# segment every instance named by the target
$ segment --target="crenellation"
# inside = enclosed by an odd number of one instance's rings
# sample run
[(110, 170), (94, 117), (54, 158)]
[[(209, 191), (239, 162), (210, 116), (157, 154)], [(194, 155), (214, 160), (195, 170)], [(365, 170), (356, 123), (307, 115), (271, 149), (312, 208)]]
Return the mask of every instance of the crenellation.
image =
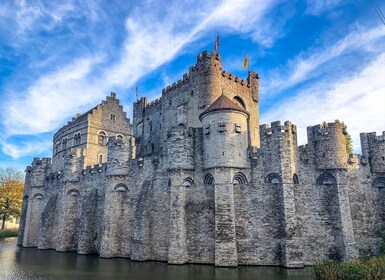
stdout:
[(255, 72), (249, 71), (245, 80), (224, 70), (219, 53), (204, 51), (197, 56), (197, 62), (179, 80), (163, 89), (161, 97), (149, 102), (145, 96), (133, 102), (133, 119), (131, 123), (114, 93), (84, 114), (77, 114), (75, 118), (56, 132), (53, 139), (53, 158), (35, 159), (27, 169), (18, 243), (23, 246), (62, 251), (74, 251), (80, 254), (98, 254), (104, 258), (120, 257), (141, 261), (149, 260), (164, 261), (175, 264), (200, 263), (231, 267), (239, 265), (268, 265), (290, 267), (302, 267), (323, 259), (352, 259), (368, 254), (378, 254), (381, 234), (385, 227), (385, 132), (378, 136), (374, 133), (361, 133), (362, 155), (348, 155), (346, 147), (346, 125), (338, 122), (307, 127), (308, 143), (299, 147), (297, 143), (297, 126), (289, 121), (259, 125), (259, 75)]

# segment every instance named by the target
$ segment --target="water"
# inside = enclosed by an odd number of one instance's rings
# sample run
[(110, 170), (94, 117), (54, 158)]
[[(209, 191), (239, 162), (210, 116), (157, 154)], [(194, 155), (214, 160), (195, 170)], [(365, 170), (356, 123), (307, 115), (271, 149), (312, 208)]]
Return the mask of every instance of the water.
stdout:
[(133, 279), (137, 280), (152, 279), (162, 280), (166, 279), (185, 280), (232, 279), (236, 280), (240, 279), (265, 280), (286, 280), (312, 279), (312, 272), (311, 268), (290, 270), (281, 268), (271, 267), (263, 267), (243, 266), (236, 268), (216, 268), (211, 265), (169, 265), (163, 262), (135, 262), (124, 259), (117, 258), (113, 259), (103, 259), (96, 256), (84, 255), (78, 255), (75, 253), (59, 253), (53, 250), (39, 250), (35, 248), (22, 248), (15, 245), (17, 238), (7, 238), (0, 241), (0, 279), (11, 280), (37, 279), (41, 280), (50, 279), (64, 279), (68, 280), (81, 279)]

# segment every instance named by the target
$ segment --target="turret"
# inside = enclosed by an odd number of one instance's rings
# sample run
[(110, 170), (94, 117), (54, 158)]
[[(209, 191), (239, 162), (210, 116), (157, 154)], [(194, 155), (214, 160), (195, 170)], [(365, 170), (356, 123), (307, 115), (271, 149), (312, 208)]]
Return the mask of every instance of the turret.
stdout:
[(69, 182), (75, 182), (79, 181), (80, 175), (83, 168), (83, 150), (78, 148), (76, 149), (70, 149), (66, 151), (64, 163), (63, 180)]
[(348, 155), (346, 147), (346, 133), (345, 125), (340, 122), (335, 122), (322, 125), (311, 126), (307, 128), (308, 144), (309, 153), (314, 157), (314, 162), (317, 169), (333, 169), (346, 168), (348, 160)]
[(248, 167), (248, 159), (247, 155), (248, 143), (248, 131), (247, 122), (249, 115), (245, 110), (236, 104), (226, 96), (222, 94), (215, 102), (200, 115), (200, 119), (203, 125), (203, 148), (204, 168), (225, 167), (243, 168)]
[(129, 161), (132, 157), (132, 144), (133, 138), (131, 137), (122, 138), (118, 137), (110, 137), (108, 141), (108, 156), (107, 171), (107, 175), (115, 175), (124, 176), (128, 174), (129, 170)]
[(263, 152), (264, 168), (266, 174), (278, 174), (282, 177), (282, 181), (289, 183), (293, 183), (293, 177), (297, 170), (296, 162), (297, 156), (297, 129), (295, 125), (288, 121), (286, 121), (282, 126), (279, 120), (275, 122), (272, 122), (270, 127), (266, 124), (260, 126), (261, 151)]
[(172, 127), (168, 132), (167, 147), (167, 152), (168, 158), (167, 165), (169, 170), (174, 169), (195, 169), (194, 150), (194, 129), (185, 127), (186, 126), (182, 124), (177, 126)]
[(44, 187), (46, 175), (51, 166), (51, 159), (49, 158), (44, 158), (40, 159), (38, 158), (34, 158), (31, 167), (27, 167), (27, 173), (26, 180), (29, 180), (28, 181), (27, 185), (32, 188), (39, 187)]
[(362, 154), (362, 156), (368, 158), (372, 173), (385, 173), (385, 131), (378, 137), (375, 132), (369, 133), (361, 133), (360, 135)]

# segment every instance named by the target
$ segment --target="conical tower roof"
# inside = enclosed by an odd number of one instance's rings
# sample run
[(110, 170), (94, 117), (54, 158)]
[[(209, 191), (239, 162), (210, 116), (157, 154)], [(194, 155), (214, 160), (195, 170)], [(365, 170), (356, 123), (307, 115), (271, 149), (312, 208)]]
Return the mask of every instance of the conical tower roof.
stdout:
[(219, 97), (219, 98), (212, 103), (204, 112), (200, 114), (199, 118), (201, 119), (203, 115), (204, 115), (211, 112), (225, 110), (229, 110), (238, 111), (248, 114), (245, 110), (223, 94)]

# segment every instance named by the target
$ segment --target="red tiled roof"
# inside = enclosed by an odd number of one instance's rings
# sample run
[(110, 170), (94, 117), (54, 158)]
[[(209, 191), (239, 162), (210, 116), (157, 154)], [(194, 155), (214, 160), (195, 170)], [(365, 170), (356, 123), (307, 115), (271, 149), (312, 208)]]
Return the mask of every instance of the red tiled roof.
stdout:
[(204, 112), (200, 114), (200, 118), (201, 120), (202, 116), (210, 112), (224, 110), (233, 110), (243, 112), (247, 114), (247, 112), (241, 107), (234, 102), (226, 96), (223, 93), (219, 98), (212, 103)]

